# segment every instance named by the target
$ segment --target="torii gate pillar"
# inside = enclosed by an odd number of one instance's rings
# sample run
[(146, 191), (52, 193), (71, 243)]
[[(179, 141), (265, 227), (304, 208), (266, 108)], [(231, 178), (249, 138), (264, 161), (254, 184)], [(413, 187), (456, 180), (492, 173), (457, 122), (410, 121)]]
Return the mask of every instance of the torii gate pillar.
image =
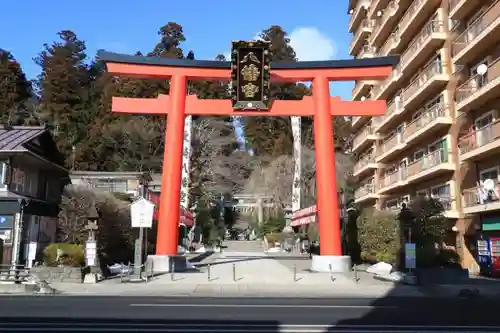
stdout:
[[(219, 116), (314, 116), (314, 133), (316, 153), (317, 211), (320, 234), (320, 256), (313, 256), (312, 269), (318, 271), (346, 272), (351, 270), (350, 256), (342, 256), (340, 223), (335, 166), (332, 120), (332, 116), (379, 116), (384, 114), (386, 109), (386, 101), (342, 101), (337, 97), (330, 97), (329, 81), (374, 80), (383, 80), (391, 73), (393, 66), (397, 64), (399, 58), (393, 57), (311, 62), (273, 63), (271, 71), (265, 63), (265, 56), (253, 64), (262, 63), (261, 72), (269, 71), (267, 78), (263, 73), (260, 77), (261, 100), (240, 100), (239, 90), (256, 92), (260, 91), (251, 84), (257, 76), (247, 76), (239, 81), (243, 81), (244, 86), (233, 86), (233, 100), (201, 100), (193, 95), (187, 96), (187, 80), (235, 80), (235, 72), (243, 72), (239, 64), (245, 62), (233, 55), (233, 63), (213, 61), (203, 61), (121, 55), (105, 52), (99, 52), (100, 59), (106, 62), (109, 73), (118, 75), (160, 79), (170, 79), (170, 95), (161, 95), (154, 99), (113, 98), (112, 111), (133, 114), (147, 114), (164, 115), (168, 114), (165, 147), (156, 251), (156, 261), (165, 258), (167, 263), (172, 256), (177, 256), (183, 143), (184, 129), (184, 119), (186, 115)], [(313, 96), (298, 101), (276, 100), (269, 103), (265, 94), (269, 80), (276, 82), (312, 81)], [(251, 105), (259, 105), (258, 109), (249, 110), (240, 107), (242, 102)], [(247, 54), (250, 47), (260, 42), (251, 41), (245, 44)], [(168, 271), (169, 267), (162, 266), (164, 271)], [(155, 265), (155, 270), (163, 265)]]

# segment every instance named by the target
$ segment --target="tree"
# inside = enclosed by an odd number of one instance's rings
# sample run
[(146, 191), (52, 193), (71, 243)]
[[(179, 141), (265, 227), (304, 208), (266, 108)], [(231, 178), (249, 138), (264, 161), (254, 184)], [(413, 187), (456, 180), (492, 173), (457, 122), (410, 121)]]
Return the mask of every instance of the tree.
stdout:
[[(290, 117), (244, 117), (243, 122), (246, 141), (248, 148), (251, 148), (256, 155), (265, 155), (275, 157), (292, 154), (293, 140)], [(286, 32), (280, 26), (273, 26), (261, 32), (260, 38), (271, 43), (272, 61), (287, 61), (292, 62), (297, 61), (295, 52), (291, 46)], [(289, 83), (281, 84), (272, 83), (270, 89), (270, 96), (272, 99), (295, 100), (300, 100), (305, 95), (310, 95), (310, 91), (302, 84)]]
[[(273, 214), (278, 215), (291, 203), (294, 167), (296, 162), (292, 156), (287, 155), (283, 155), (277, 158), (268, 157), (271, 161), (266, 161), (264, 157), (259, 157), (259, 165), (254, 167), (253, 171), (246, 183), (245, 188), (245, 193), (259, 194), (271, 197), (273, 201), (276, 205)], [(315, 152), (305, 147), (302, 147), (301, 161), (302, 175), (302, 205), (305, 207), (310, 206), (315, 204), (317, 199), (316, 190), (316, 161)], [(352, 166), (352, 162), (348, 156), (337, 151), (336, 158), (336, 165), (337, 185), (339, 189), (345, 185), (348, 173)]]
[(360, 244), (361, 256), (364, 260), (371, 261), (384, 261), (393, 264), (397, 264), (399, 254), (401, 247), (399, 222), (396, 214), (390, 212), (377, 210), (373, 208), (366, 208), (360, 214), (357, 221), (358, 235), (358, 239)]
[(87, 138), (89, 127), (89, 120), (87, 116), (89, 78), (88, 67), (86, 63), (85, 43), (79, 39), (73, 31), (64, 30), (58, 33), (60, 40), (50, 45), (45, 44), (44, 49), (35, 60), (42, 70), (37, 82), (38, 91), (40, 95), (41, 109), (45, 121), (52, 126), (55, 139), (59, 149), (67, 158), (67, 166), (71, 165), (71, 159), (73, 146)]
[(133, 244), (135, 237), (131, 228), (130, 215), (130, 202), (119, 200), (111, 194), (79, 186), (68, 185), (65, 189), (62, 197), (58, 222), (58, 240), (62, 243), (84, 244), (88, 236), (88, 232), (85, 228), (87, 221), (86, 215), (90, 208), (93, 204), (99, 213), (97, 236), (98, 254), (101, 265), (105, 266), (114, 262), (127, 262), (131, 260), (133, 255)]
[(32, 90), (31, 83), (26, 77), (20, 65), (15, 59), (11, 53), (0, 48), (0, 119), (3, 124), (9, 122), (15, 125), (23, 124), (24, 120), (15, 114), (19, 111), (23, 111), (27, 109), (29, 100), (32, 95)]

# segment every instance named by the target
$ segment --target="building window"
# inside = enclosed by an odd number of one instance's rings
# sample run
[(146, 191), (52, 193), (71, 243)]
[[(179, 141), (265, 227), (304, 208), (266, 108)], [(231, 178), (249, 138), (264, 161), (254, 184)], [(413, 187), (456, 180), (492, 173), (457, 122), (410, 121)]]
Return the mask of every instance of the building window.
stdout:
[(443, 184), (441, 185), (435, 186), (431, 188), (431, 198), (438, 200), (443, 204), (445, 210), (450, 210), (451, 208), (451, 188), (450, 184)]
[(499, 176), (498, 168), (496, 167), (488, 169), (487, 169), (480, 171), (480, 179), (478, 179), (482, 182), (486, 180), (487, 179), (491, 179), (496, 182), (498, 182), (498, 174)]

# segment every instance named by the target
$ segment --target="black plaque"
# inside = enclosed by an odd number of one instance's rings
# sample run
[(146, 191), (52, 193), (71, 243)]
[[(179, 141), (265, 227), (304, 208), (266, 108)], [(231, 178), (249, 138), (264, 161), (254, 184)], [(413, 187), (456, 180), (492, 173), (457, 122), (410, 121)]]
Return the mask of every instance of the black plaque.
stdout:
[(269, 98), (270, 72), (270, 61), (271, 57), (270, 48), (270, 43), (263, 41), (233, 41), (231, 58), (232, 64), (232, 100), (233, 108), (237, 110), (268, 110)]

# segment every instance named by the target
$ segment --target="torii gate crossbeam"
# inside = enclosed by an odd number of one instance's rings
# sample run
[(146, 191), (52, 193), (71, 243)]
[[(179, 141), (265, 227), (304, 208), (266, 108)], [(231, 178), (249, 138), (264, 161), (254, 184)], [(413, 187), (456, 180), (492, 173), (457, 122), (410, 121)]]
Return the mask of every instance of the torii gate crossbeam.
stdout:
[(112, 106), (113, 112), (136, 114), (168, 115), (162, 178), (162, 187), (156, 251), (157, 256), (177, 256), (178, 226), (184, 127), (184, 119), (186, 115), (255, 116), (313, 116), (316, 157), (317, 205), (321, 247), (321, 255), (313, 260), (313, 270), (325, 271), (331, 268), (336, 271), (350, 270), (350, 259), (342, 256), (340, 227), (333, 138), (332, 116), (382, 116), (386, 109), (386, 101), (343, 101), (338, 97), (330, 97), (329, 81), (374, 80), (383, 80), (389, 75), (400, 58), (390, 57), (343, 60), (284, 63), (274, 62), (270, 71), (271, 82), (284, 82), (312, 81), (313, 96), (291, 101), (274, 100), (267, 111), (247, 111), (233, 110), (232, 100), (202, 100), (193, 95), (187, 95), (187, 80), (216, 80), (227, 81), (231, 80), (231, 62), (186, 60), (122, 55), (100, 51), (99, 58), (106, 63), (108, 71), (113, 75), (170, 80), (170, 95), (160, 95), (156, 98), (146, 99), (113, 97)]

